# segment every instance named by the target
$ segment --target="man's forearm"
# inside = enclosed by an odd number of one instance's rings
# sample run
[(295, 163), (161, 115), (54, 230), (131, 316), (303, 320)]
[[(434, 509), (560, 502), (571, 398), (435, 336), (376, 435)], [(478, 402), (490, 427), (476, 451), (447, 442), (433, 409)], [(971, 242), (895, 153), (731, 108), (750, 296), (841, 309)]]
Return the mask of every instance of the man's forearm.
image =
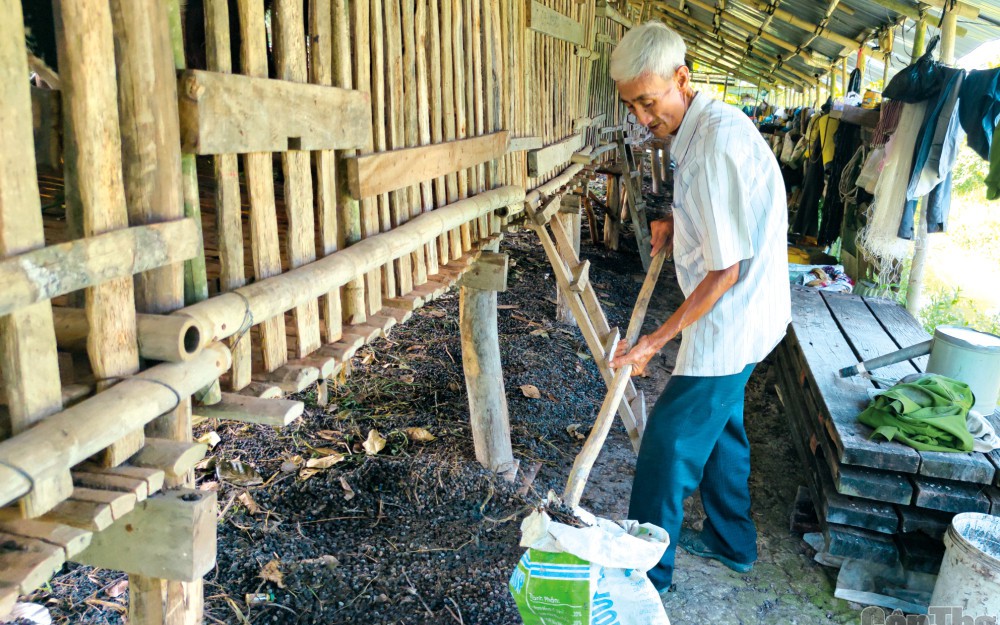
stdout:
[(710, 271), (681, 305), (661, 326), (649, 336), (658, 351), (683, 330), (691, 325), (710, 311), (726, 291), (730, 289), (736, 282), (739, 276), (739, 263), (723, 270)]

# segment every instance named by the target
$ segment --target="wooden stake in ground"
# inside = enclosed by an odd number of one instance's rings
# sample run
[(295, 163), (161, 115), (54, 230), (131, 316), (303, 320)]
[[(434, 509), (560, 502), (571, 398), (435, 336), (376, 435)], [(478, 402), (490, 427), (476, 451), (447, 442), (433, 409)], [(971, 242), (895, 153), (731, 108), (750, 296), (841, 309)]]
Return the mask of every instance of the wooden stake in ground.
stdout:
[[(614, 415), (623, 396), (632, 371), (632, 365), (625, 365), (616, 371), (614, 378), (590, 434), (584, 444), (572, 467), (563, 499), (568, 506), (573, 507), (578, 505), (590, 472), (610, 429)], [(659, 277), (666, 254), (662, 251), (652, 260), (631, 317), (625, 339), (630, 347), (634, 345), (639, 336), (651, 296)]]

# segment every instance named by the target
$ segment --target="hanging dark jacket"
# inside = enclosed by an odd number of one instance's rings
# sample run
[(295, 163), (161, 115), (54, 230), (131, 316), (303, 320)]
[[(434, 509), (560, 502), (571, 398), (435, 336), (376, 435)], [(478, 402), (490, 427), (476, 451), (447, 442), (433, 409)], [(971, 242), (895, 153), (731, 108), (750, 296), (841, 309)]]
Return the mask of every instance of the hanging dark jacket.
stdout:
[(969, 146), (985, 160), (989, 160), (993, 133), (998, 121), (1000, 121), (1000, 68), (985, 70), (971, 70), (962, 83), (959, 99), (959, 116), (962, 127), (967, 134)]

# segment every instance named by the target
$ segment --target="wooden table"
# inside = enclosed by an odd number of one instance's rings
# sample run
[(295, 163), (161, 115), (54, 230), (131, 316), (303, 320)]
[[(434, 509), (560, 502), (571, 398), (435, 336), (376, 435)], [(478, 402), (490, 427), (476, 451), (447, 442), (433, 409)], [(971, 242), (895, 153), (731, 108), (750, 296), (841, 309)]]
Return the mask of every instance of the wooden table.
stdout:
[[(880, 385), (864, 377), (839, 378), (840, 368), (926, 340), (930, 337), (906, 310), (889, 300), (823, 292), (792, 286), (793, 321), (785, 340), (778, 346), (778, 390), (788, 418), (790, 434), (806, 468), (807, 481), (831, 554), (889, 563), (899, 560), (911, 568), (936, 571), (943, 548), (939, 541), (954, 513), (972, 511), (1000, 515), (1000, 454), (921, 452), (896, 442), (869, 440), (872, 430), (856, 420), (869, 401), (868, 390)], [(927, 356), (876, 370), (876, 377), (894, 379), (925, 369)], [(995, 425), (1000, 425), (1000, 412), (993, 415)]]

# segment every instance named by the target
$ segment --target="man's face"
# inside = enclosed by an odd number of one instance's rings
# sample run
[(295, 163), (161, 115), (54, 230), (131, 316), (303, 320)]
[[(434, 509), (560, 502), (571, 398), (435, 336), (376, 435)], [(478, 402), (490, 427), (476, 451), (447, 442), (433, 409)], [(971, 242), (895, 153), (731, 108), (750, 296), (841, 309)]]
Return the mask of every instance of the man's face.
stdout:
[(685, 94), (689, 84), (690, 75), (687, 66), (681, 66), (676, 70), (671, 78), (667, 79), (657, 75), (645, 74), (635, 79), (616, 83), (621, 99), (631, 113), (659, 139), (665, 139), (676, 132), (680, 125), (688, 105), (688, 100)]

